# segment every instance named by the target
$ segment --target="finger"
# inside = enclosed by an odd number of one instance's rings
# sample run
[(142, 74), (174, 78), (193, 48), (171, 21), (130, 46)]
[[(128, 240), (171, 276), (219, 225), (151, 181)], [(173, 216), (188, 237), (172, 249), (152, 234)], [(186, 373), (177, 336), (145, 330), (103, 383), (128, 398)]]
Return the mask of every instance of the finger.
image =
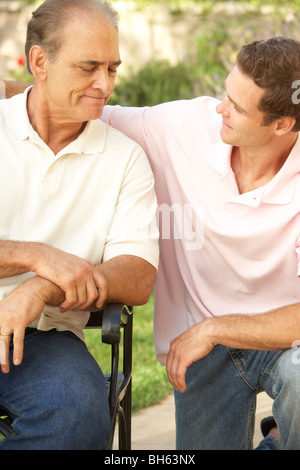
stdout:
[(185, 362), (182, 356), (182, 350), (177, 340), (172, 340), (169, 352), (167, 359), (166, 369), (168, 376), (169, 380), (175, 389), (180, 392), (184, 392), (186, 388), (185, 375), (187, 367), (186, 368)]
[(101, 309), (103, 306), (107, 298), (107, 290), (104, 288), (100, 288), (99, 286), (98, 291), (98, 297), (96, 303), (96, 307), (99, 309)]
[(97, 287), (98, 299), (97, 297), (96, 303), (96, 307), (100, 309), (101, 308), (102, 308), (107, 298), (108, 291), (108, 287), (107, 282), (103, 275), (98, 272), (100, 271), (95, 270), (94, 277), (95, 283)]
[(65, 299), (60, 305), (61, 312), (62, 311), (71, 310), (72, 308), (72, 306), (76, 305), (78, 301), (77, 292), (76, 288), (74, 286), (72, 289), (65, 291)]
[(61, 312), (64, 312), (69, 310), (76, 311), (80, 311), (88, 309), (88, 308), (95, 300), (97, 298), (98, 292), (94, 283), (86, 285), (85, 286), (85, 290), (81, 290), (77, 297), (77, 301), (72, 303), (66, 299), (61, 305), (60, 303), (60, 308)]
[(80, 306), (76, 308), (78, 308), (82, 310), (88, 309), (95, 301), (96, 300), (98, 296), (98, 291), (97, 286), (95, 283), (93, 275), (86, 285), (86, 298), (85, 302), (81, 302)]
[(82, 310), (86, 309), (97, 299), (98, 295), (97, 287), (94, 278), (95, 267), (91, 263), (86, 261), (81, 267), (80, 273), (78, 275), (76, 284), (77, 292), (77, 302), (73, 304), (72, 310)]
[(13, 349), (13, 364), (16, 366), (20, 365), (23, 359), (24, 344), (24, 340), (25, 332), (24, 328), (19, 328), (14, 331), (13, 344), (14, 348)]
[(185, 376), (187, 368), (185, 365), (180, 366), (180, 365), (177, 366), (176, 377), (176, 388), (179, 392), (183, 393), (186, 389), (186, 385)]
[(176, 388), (175, 385), (172, 372), (173, 368), (174, 356), (172, 347), (171, 347), (168, 354), (167, 359), (166, 366), (166, 370), (168, 377), (169, 380), (173, 387)]
[[(2, 373), (8, 373), (9, 371), (9, 350), (10, 336), (8, 337), (0, 337), (0, 359), (1, 369)], [(9, 337), (9, 341), (8, 339)]]

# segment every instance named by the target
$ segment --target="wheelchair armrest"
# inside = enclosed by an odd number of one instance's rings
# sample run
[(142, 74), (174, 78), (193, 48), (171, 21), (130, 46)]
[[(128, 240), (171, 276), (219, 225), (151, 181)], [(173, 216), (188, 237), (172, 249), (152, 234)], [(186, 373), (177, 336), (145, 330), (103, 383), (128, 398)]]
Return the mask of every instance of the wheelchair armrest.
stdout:
[(100, 310), (95, 312), (91, 312), (91, 317), (88, 323), (87, 327), (102, 327), (102, 341), (107, 344), (116, 344), (120, 343), (121, 335), (121, 327), (127, 323), (127, 319), (128, 315), (132, 314), (132, 309), (126, 305), (122, 304), (107, 304), (104, 308)]

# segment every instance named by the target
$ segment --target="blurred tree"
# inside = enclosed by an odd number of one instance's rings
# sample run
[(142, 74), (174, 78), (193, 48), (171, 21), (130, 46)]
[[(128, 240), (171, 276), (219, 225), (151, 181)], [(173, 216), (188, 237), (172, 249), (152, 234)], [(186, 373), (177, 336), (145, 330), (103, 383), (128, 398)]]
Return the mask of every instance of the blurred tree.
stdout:
[(27, 4), (27, 5), (36, 3), (36, 0), (18, 0), (22, 3)]

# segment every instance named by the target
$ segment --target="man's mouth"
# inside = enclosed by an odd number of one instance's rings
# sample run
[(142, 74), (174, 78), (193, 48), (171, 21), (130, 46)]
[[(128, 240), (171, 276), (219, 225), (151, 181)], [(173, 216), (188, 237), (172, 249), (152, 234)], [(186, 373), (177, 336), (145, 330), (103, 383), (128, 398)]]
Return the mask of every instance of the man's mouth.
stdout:
[(231, 125), (230, 127), (223, 119), (223, 126), (227, 128), (232, 129)]
[(91, 100), (95, 100), (100, 102), (101, 101), (105, 102), (106, 101), (106, 97), (100, 96), (94, 96), (88, 95), (84, 95), (84, 97)]

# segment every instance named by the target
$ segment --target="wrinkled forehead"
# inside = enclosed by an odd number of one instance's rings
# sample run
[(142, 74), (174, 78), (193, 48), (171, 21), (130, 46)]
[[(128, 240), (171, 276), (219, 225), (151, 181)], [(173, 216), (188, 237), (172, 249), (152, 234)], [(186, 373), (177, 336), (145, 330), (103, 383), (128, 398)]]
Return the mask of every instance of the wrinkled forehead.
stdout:
[(97, 15), (92, 22), (90, 17), (81, 17), (78, 15), (69, 18), (63, 29), (62, 45), (58, 55), (69, 56), (75, 58), (98, 60), (103, 60), (103, 56), (108, 57), (115, 61), (120, 61), (118, 32), (114, 26), (102, 15)]

